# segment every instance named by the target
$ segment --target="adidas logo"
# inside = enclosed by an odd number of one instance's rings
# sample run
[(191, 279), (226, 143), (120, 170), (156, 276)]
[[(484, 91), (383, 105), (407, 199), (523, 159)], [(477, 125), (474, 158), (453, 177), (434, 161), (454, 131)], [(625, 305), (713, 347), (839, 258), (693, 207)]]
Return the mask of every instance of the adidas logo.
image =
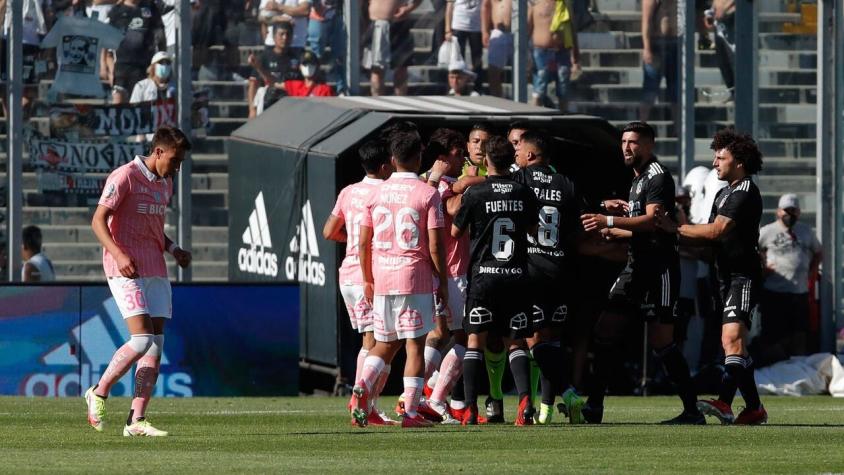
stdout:
[(302, 208), (302, 217), (300, 223), (296, 228), (294, 234), (289, 243), (289, 251), (291, 255), (285, 259), (285, 274), (288, 279), (319, 286), (325, 286), (325, 265), (316, 259), (320, 256), (314, 221), (309, 200), (306, 201)]
[(249, 225), (243, 233), (242, 238), (243, 244), (250, 247), (240, 249), (238, 253), (238, 266), (241, 271), (265, 276), (276, 277), (278, 273), (278, 255), (268, 251), (272, 244), (262, 190), (255, 199), (255, 207), (249, 217)]
[[(98, 382), (102, 373), (107, 367), (114, 353), (130, 336), (114, 299), (110, 297), (103, 302), (107, 316), (95, 315), (70, 330), (72, 343), (65, 343), (45, 353), (40, 359), (43, 365), (57, 367), (55, 372), (42, 372), (29, 375), (24, 379), (23, 392), (24, 396), (44, 396), (53, 397), (80, 396), (84, 390)], [(189, 373), (167, 371), (166, 367), (170, 365), (166, 352), (162, 352), (161, 371), (154, 392), (155, 396), (174, 396), (191, 397), (193, 393), (192, 386), (192, 377)], [(111, 396), (132, 396), (134, 372), (130, 371), (111, 388)], [(118, 340), (112, 336), (117, 334)]]

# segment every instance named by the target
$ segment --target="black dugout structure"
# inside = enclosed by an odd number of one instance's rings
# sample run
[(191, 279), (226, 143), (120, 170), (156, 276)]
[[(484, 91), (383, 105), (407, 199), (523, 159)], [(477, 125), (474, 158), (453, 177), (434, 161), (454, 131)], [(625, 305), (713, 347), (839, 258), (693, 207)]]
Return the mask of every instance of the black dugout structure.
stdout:
[(332, 374), (352, 375), (359, 338), (350, 328), (337, 283), (337, 270), (344, 254), (344, 246), (323, 240), (321, 231), (340, 190), (363, 177), (357, 154), (358, 146), (398, 120), (416, 123), (424, 140), (438, 127), (456, 128), (467, 134), (474, 123), (485, 122), (502, 134), (506, 134), (510, 123), (525, 120), (531, 127), (545, 130), (556, 139), (553, 163), (558, 170), (571, 176), (581, 190), (588, 207), (596, 210), (601, 199), (619, 197), (626, 199), (632, 172), (624, 167), (620, 147), (620, 132), (602, 118), (579, 115), (564, 115), (555, 110), (531, 106), (492, 97), (460, 97), (419, 96), (399, 97), (284, 98), (233, 133), (228, 144), (229, 172), (229, 280), (233, 282), (299, 282), (301, 299), (300, 352), (302, 366), (321, 368)]

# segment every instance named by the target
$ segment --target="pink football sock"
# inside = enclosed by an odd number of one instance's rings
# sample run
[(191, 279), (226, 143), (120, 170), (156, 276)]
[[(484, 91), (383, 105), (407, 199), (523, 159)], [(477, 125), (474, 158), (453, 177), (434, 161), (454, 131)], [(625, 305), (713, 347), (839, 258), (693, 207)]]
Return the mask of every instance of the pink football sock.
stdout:
[(465, 353), (465, 347), (456, 344), (447, 354), (443, 360), (440, 373), (433, 391), (431, 395), (431, 399), (437, 401), (444, 402), (447, 396), (451, 391), (455, 383), (462, 375), (463, 367), (463, 357)]
[(106, 398), (113, 384), (120, 380), (123, 376), (147, 351), (152, 344), (153, 339), (153, 335), (147, 334), (141, 334), (139, 335), (132, 335), (129, 341), (127, 342), (115, 352), (110, 363), (98, 382), (95, 394)]

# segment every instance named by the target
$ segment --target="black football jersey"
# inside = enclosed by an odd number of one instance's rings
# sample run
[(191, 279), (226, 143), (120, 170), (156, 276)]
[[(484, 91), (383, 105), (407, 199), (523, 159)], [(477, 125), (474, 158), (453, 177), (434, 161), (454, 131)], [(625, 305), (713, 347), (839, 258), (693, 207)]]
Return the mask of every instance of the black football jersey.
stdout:
[[(659, 204), (673, 220), (675, 215), (675, 183), (668, 169), (654, 158), (647, 164), (642, 172), (632, 181), (629, 197), (629, 217), (637, 217), (646, 215), (646, 208), (648, 204)], [(635, 264), (646, 264), (665, 265), (678, 259), (678, 240), (676, 234), (659, 230), (652, 232), (633, 232), (629, 248), (629, 257)]]
[(490, 176), (482, 183), (472, 186), (464, 193), (460, 209), (454, 219), (454, 225), (461, 229), (469, 228), (469, 235), (471, 240), (469, 281), (472, 289), (476, 291), (480, 288), (495, 288), (515, 280), (525, 279), (527, 275), (527, 237), (529, 229), (537, 223), (538, 205), (534, 193), (527, 187), (514, 181), (510, 177)]
[(514, 180), (527, 186), (535, 193), (539, 204), (537, 233), (528, 236), (528, 266), (530, 275), (556, 278), (572, 272), (569, 263), (574, 251), (572, 247), (573, 241), (572, 237), (582, 229), (580, 217), (583, 208), (582, 201), (577, 194), (573, 183), (567, 176), (557, 173), (551, 166), (539, 165), (518, 170), (513, 175)]
[(718, 193), (714, 202), (710, 218), (710, 223), (714, 222), (718, 214), (732, 219), (736, 224), (716, 245), (716, 263), (719, 278), (726, 279), (732, 274), (740, 274), (751, 278), (758, 277), (761, 271), (761, 263), (758, 250), (759, 228), (763, 207), (763, 203), (760, 190), (750, 177), (746, 177), (734, 185), (722, 188)]

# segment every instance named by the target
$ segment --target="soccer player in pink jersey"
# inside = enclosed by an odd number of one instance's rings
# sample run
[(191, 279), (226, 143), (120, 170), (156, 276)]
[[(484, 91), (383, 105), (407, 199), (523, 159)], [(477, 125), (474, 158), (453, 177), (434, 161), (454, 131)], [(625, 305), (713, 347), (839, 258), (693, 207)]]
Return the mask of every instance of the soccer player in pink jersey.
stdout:
[[(449, 233), (445, 233), (446, 266), (449, 302), (437, 302), (435, 318), (437, 324), (432, 332), (428, 334), (425, 350), (425, 372), (426, 384), (424, 390), (426, 401), (420, 405), (420, 412), (429, 419), (447, 424), (460, 424), (461, 417), (453, 416), (445, 399), (454, 389), (462, 374), (462, 360), (465, 353), (467, 335), (463, 329), (463, 321), (467, 284), (466, 274), (468, 269), (469, 253), (468, 235), (455, 240)], [(461, 173), (465, 136), (451, 129), (437, 129), (433, 133), (424, 154), (434, 160), (433, 167), (423, 176), (429, 185), (438, 189), (443, 203), (446, 229), (450, 229), (453, 219), (460, 206), (460, 196), (454, 193), (452, 187)], [(465, 408), (462, 395), (462, 383), (452, 399), (452, 409), (459, 411)]]
[(109, 286), (131, 335), (130, 340), (117, 350), (98, 383), (85, 392), (89, 423), (97, 432), (104, 429), (105, 402), (111, 387), (137, 362), (134, 395), (126, 424), (123, 431), (123, 436), (167, 436), (167, 432), (154, 428), (144, 416), (158, 376), (164, 338), (164, 327), (172, 312), (171, 289), (163, 253), (167, 249), (181, 267), (188, 267), (192, 258), (191, 253), (181, 248), (163, 233), (167, 207), (173, 192), (172, 178), (178, 171), (191, 144), (183, 132), (177, 128), (161, 127), (154, 135), (149, 156), (136, 156), (133, 161), (118, 168), (109, 175), (92, 221), (92, 228), (103, 248), (103, 265)]
[[(360, 260), (364, 281), (365, 296), (373, 301), (374, 332), (376, 344), (365, 360), (361, 378), (354, 387), (352, 415), (361, 427), (367, 424), (367, 401), (384, 366), (400, 348), (404, 339), (407, 357), (404, 375), (404, 413), (401, 427), (422, 427), (432, 425), (418, 414), (417, 409), (423, 388), (425, 336), (434, 328), (433, 271), (442, 283), (447, 282), (442, 241), (444, 222), (440, 194), (417, 177), (421, 159), (422, 142), (417, 132), (394, 132), (391, 137), (392, 161), (397, 171), (376, 190), (367, 206), (368, 212), (361, 223)], [(438, 296), (442, 302), (448, 302), (447, 285), (439, 285)]]
[[(357, 330), (362, 336), (362, 346), (358, 353), (355, 382), (360, 380), (364, 361), (375, 344), (371, 302), (364, 297), (363, 287), (364, 283), (359, 260), (360, 225), (367, 210), (366, 205), (377, 188), (393, 171), (388, 143), (382, 140), (372, 140), (363, 144), (358, 151), (366, 176), (359, 182), (350, 185), (341, 190), (334, 208), (324, 226), (323, 236), (327, 239), (346, 243), (346, 254), (339, 271), (340, 291), (348, 312), (352, 328)], [(378, 413), (375, 397), (370, 402), (371, 408), (368, 414), (368, 423), (372, 425), (390, 425), (395, 422), (384, 418)], [(386, 364), (384, 369), (378, 378), (373, 394), (379, 394), (389, 376), (390, 364)]]

